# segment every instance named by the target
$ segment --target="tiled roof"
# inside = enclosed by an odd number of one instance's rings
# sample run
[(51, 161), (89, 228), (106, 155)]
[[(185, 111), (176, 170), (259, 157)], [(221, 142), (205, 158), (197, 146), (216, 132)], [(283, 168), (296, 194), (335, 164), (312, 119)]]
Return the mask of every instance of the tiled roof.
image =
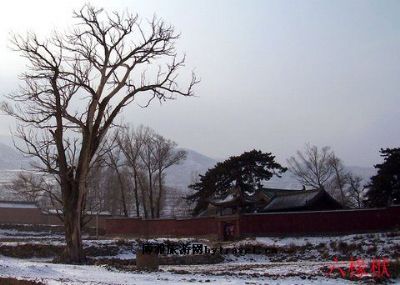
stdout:
[(38, 208), (36, 204), (34, 202), (20, 201), (0, 201), (0, 208)]
[(302, 208), (308, 206), (318, 196), (323, 194), (323, 190), (315, 189), (314, 190), (292, 191), (295, 193), (288, 193), (277, 195), (273, 198), (271, 202), (265, 206), (262, 210), (265, 211), (270, 211), (288, 209)]
[[(301, 190), (297, 190), (270, 188), (263, 188), (253, 194), (249, 194), (245, 192), (243, 195), (243, 204), (252, 204), (257, 203), (261, 201), (267, 200), (269, 201), (276, 196), (284, 195), (288, 194), (292, 194), (295, 192), (304, 192)], [(226, 206), (228, 207), (234, 205), (240, 204), (240, 199), (241, 197), (239, 188), (232, 188), (227, 191), (227, 194), (223, 197), (210, 199), (210, 203), (217, 206)]]

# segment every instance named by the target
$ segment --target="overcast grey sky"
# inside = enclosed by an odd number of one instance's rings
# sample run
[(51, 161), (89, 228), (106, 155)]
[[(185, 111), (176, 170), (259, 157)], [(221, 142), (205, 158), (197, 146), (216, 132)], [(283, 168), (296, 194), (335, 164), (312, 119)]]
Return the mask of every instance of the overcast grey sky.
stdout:
[[(179, 98), (161, 105), (156, 102), (150, 108), (142, 109), (134, 105), (128, 107), (124, 113), (125, 120), (136, 125), (143, 124), (150, 126), (160, 133), (178, 142), (180, 146), (190, 148), (216, 158), (221, 158), (255, 148), (273, 152), (282, 163), (308, 142), (319, 146), (330, 145), (347, 165), (370, 166), (379, 161), (378, 151), (380, 147), (400, 146), (400, 110), (400, 1), (215, 1), (160, 1), (114, 1), (90, 1), (94, 5), (108, 9), (128, 9), (139, 14), (142, 18), (151, 18), (154, 13), (173, 25), (182, 35), (178, 45), (178, 50), (187, 54), (187, 67), (194, 68), (202, 80), (196, 89), (196, 98)], [(7, 48), (10, 31), (19, 32), (30, 30), (46, 35), (53, 29), (63, 29), (72, 23), (71, 9), (78, 9), (87, 1), (26, 1), (15, 0), (2, 3), (0, 15), (0, 93), (4, 94), (17, 87), (17, 76), (24, 68), (24, 61)], [(8, 134), (12, 121), (2, 115), (0, 125), (0, 134)]]

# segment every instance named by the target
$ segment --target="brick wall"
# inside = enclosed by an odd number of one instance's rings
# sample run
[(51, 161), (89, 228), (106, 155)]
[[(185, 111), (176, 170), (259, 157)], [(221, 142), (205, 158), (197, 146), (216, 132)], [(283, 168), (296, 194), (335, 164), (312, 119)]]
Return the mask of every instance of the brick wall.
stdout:
[(0, 223), (5, 223), (28, 224), (42, 224), (43, 220), (42, 213), (39, 208), (0, 208)]
[(141, 237), (164, 236), (174, 237), (195, 236), (212, 236), (218, 234), (218, 225), (215, 218), (211, 217), (204, 217), (200, 218), (178, 219), (166, 219), (144, 220), (137, 218), (113, 218), (105, 219), (105, 229), (107, 234), (114, 235), (128, 235)]
[(400, 227), (400, 207), (390, 207), (392, 208), (373, 209), (326, 211), (308, 212), (269, 213), (261, 214), (248, 214), (234, 217), (214, 217), (183, 219), (171, 219), (145, 220), (133, 218), (113, 218), (105, 220), (105, 228), (106, 234), (113, 235), (125, 235), (149, 237), (162, 236), (174, 236), (178, 237), (187, 236), (215, 236), (222, 237), (223, 224), (228, 221), (234, 224), (237, 235), (244, 236), (292, 235), (311, 234), (327, 234), (331, 233), (336, 234), (388, 230)]
[[(62, 221), (58, 217), (56, 214), (50, 214), (44, 213), (38, 208), (18, 208), (14, 207), (12, 208), (0, 207), (0, 224), (32, 224), (55, 225), (62, 225)], [(110, 216), (100, 216), (98, 221), (99, 225), (99, 229), (104, 229), (105, 225), (105, 218)], [(86, 226), (92, 227), (96, 227), (96, 217), (94, 214)]]
[[(134, 218), (108, 218), (104, 216), (99, 216), (99, 228), (104, 229), (108, 235), (126, 235), (147, 237), (156, 236), (168, 236), (172, 237), (199, 236), (222, 237), (223, 223), (228, 222), (235, 224), (237, 235), (245, 236), (319, 234), (332, 233), (348, 233), (386, 230), (400, 228), (400, 206), (387, 208), (375, 209), (306, 212), (251, 214), (229, 217), (210, 217), (179, 219), (165, 219), (145, 220)], [(47, 224), (60, 225), (61, 221), (54, 215), (43, 214), (38, 208), (0, 208), (0, 223), (31, 224)], [(92, 227), (96, 226), (96, 219), (94, 216), (88, 225)]]
[(400, 207), (392, 207), (385, 209), (373, 209), (351, 210), (331, 211), (309, 212), (285, 213), (269, 213), (254, 215), (243, 215), (240, 219), (240, 231), (243, 236), (291, 234), (310, 234), (333, 233), (346, 233), (361, 232), (385, 230), (400, 227)]

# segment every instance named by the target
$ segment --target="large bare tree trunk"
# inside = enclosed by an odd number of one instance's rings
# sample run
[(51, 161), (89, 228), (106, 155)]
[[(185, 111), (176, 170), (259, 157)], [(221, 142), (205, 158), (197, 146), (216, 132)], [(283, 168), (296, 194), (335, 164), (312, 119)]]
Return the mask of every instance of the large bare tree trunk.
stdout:
[(66, 244), (65, 255), (69, 263), (74, 263), (78, 264), (84, 262), (85, 258), (83, 252), (82, 242), (81, 235), (81, 215), (77, 210), (73, 210), (69, 213), (65, 213), (64, 224), (65, 230)]
[(63, 190), (64, 196), (64, 225), (66, 242), (66, 246), (64, 254), (65, 261), (69, 263), (79, 264), (85, 261), (86, 259), (83, 252), (82, 240), (81, 235), (81, 220), (82, 208), (81, 208), (83, 201), (79, 198), (84, 196), (80, 194), (82, 190), (78, 188), (80, 186), (75, 186), (76, 188), (69, 186), (68, 188)]
[(82, 146), (82, 153), (80, 163), (81, 168), (76, 169), (73, 167), (68, 167), (66, 172), (69, 174), (60, 176), (63, 199), (64, 221), (66, 244), (65, 253), (64, 251), (66, 262), (76, 264), (84, 263), (86, 260), (83, 250), (82, 238), (81, 234), (82, 226), (82, 215), (85, 210), (86, 195), (87, 189), (87, 182), (89, 171), (89, 167), (90, 159), (89, 154), (87, 151), (87, 144), (83, 143)]

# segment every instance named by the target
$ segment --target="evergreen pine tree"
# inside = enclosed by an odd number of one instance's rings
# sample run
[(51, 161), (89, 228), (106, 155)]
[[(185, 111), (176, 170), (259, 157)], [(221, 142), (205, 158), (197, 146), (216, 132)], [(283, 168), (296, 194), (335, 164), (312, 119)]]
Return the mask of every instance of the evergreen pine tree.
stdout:
[(400, 204), (400, 148), (387, 148), (380, 150), (381, 155), (384, 159), (384, 162), (382, 164), (378, 164), (374, 166), (377, 170), (377, 174), (371, 178), (370, 184), (368, 185), (369, 189), (367, 193), (367, 205), (371, 207), (381, 207), (388, 206), (392, 204)]
[(265, 153), (255, 150), (243, 153), (239, 156), (233, 156), (223, 162), (217, 163), (216, 166), (208, 170), (204, 175), (200, 175), (200, 181), (188, 186), (196, 192), (186, 198), (192, 203), (197, 203), (193, 211), (193, 215), (196, 215), (207, 209), (210, 197), (224, 197), (229, 189), (233, 187), (238, 187), (243, 195), (244, 191), (250, 194), (262, 188), (262, 182), (271, 179), (274, 174), (278, 176), (287, 170), (275, 161), (275, 157), (270, 153)]

